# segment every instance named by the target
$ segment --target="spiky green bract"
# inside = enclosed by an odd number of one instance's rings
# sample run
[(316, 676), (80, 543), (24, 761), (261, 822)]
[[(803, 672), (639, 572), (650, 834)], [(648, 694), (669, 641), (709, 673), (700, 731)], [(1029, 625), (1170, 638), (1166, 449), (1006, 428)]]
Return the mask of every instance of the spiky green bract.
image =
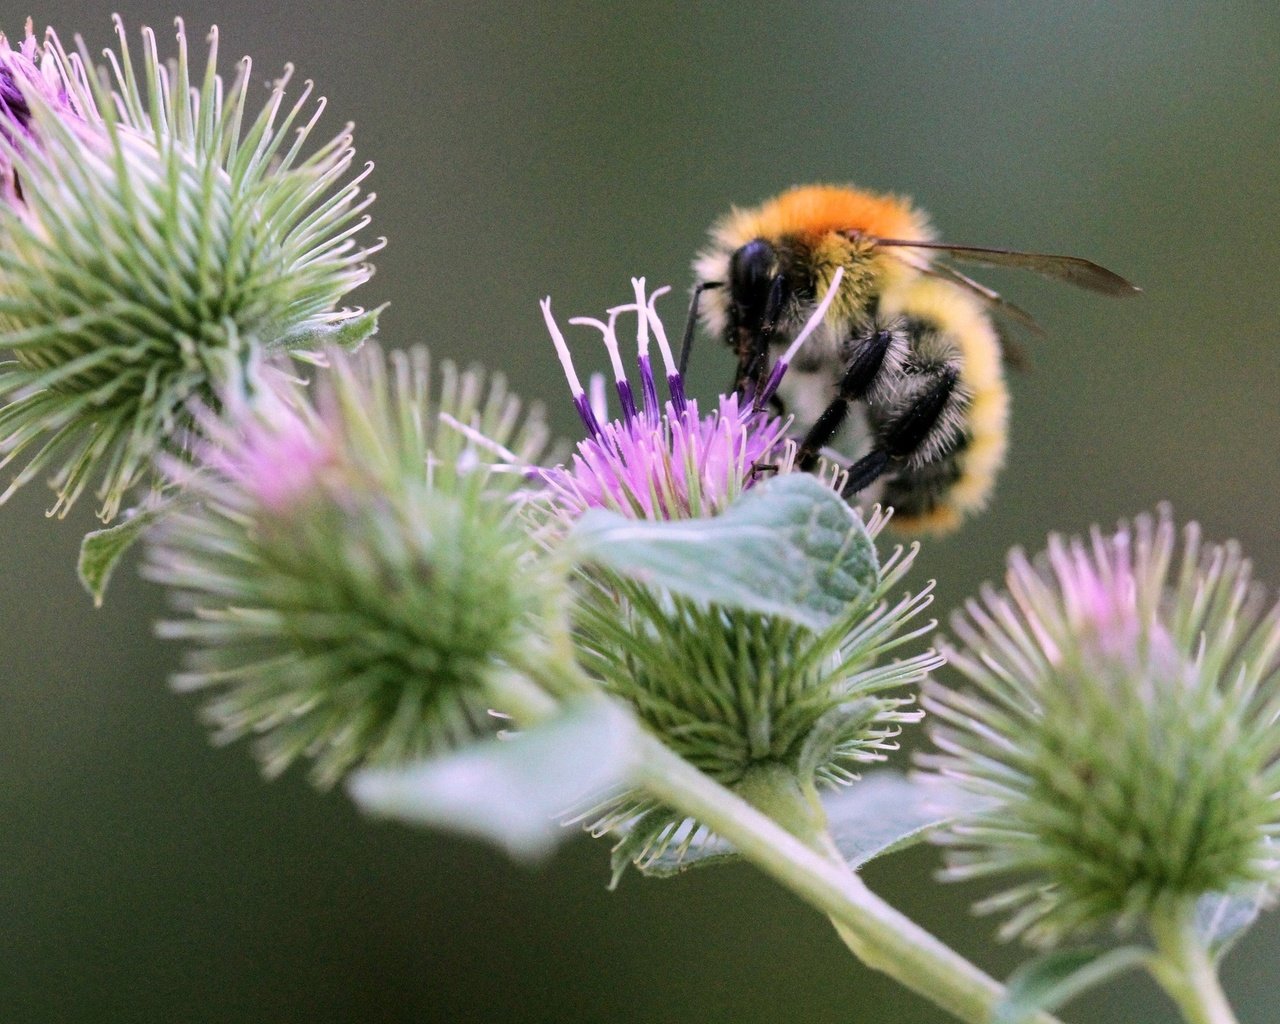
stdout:
[[(894, 748), (902, 723), (919, 720), (913, 697), (905, 690), (942, 662), (931, 649), (896, 659), (933, 627), (916, 619), (931, 602), (931, 585), (892, 604), (887, 598), (909, 569), (916, 552), (899, 549), (880, 570), (878, 583), (863, 600), (853, 602), (826, 628), (818, 631), (785, 618), (695, 601), (610, 574), (597, 573), (576, 604), (580, 661), (610, 692), (632, 704), (640, 718), (678, 754), (772, 814), (778, 808), (759, 801), (761, 784), (774, 797), (779, 786), (815, 800), (814, 785), (852, 782), (860, 765), (881, 760)], [(617, 865), (633, 860), (641, 867), (675, 848), (681, 854), (709, 838), (707, 831), (640, 794), (630, 793), (609, 801), (583, 816), (593, 833), (628, 831)]]
[(162, 635), (192, 643), (188, 671), (176, 678), (178, 688), (216, 691), (206, 714), (221, 741), (254, 733), (265, 772), (274, 776), (299, 757), (311, 758), (317, 783), (329, 786), (354, 765), (407, 763), (492, 730), (490, 683), (533, 663), (562, 598), (563, 575), (515, 520), (521, 476), (492, 471), (487, 448), (476, 449), (476, 431), (531, 462), (542, 448), (543, 432), (537, 421), (524, 419), (498, 378), (486, 387), (476, 373), (459, 374), (447, 363), (434, 391), (425, 350), (385, 357), (371, 344), (355, 357), (331, 354), (332, 369), (320, 380), (314, 409), (295, 391), (260, 388), (252, 399), (229, 399), (229, 420), (207, 425), (194, 470), (169, 459), (170, 471), (194, 500), (163, 520), (151, 542), (148, 575), (177, 590), (177, 601), (190, 615), (162, 625)]
[(195, 405), (212, 406), (222, 388), (239, 388), (237, 378), (256, 352), (289, 346), (289, 339), (340, 326), (359, 312), (337, 308), (345, 295), (370, 277), (369, 248), (356, 242), (373, 195), (360, 193), (367, 168), (353, 175), (350, 129), (316, 146), (309, 140), (325, 103), (311, 101), (309, 83), (291, 106), (284, 99), (291, 68), (273, 85), (259, 114), (249, 109), (254, 77), (247, 57), (229, 84), (216, 73), (218, 33), (211, 31), (206, 65), (193, 76), (182, 22), (178, 23), (176, 61), (162, 64), (152, 31), (143, 29), (143, 59), (135, 63), (118, 19), (119, 53), (107, 52), (108, 69), (99, 73), (84, 50), (68, 54), (51, 31), (37, 60), (66, 101), (53, 104), (38, 88), (24, 91), (31, 112), (24, 135), (0, 133), (0, 147), (17, 180), (16, 195), (0, 205), (0, 345), (16, 358), (0, 367), (0, 449), (4, 464), (26, 459), (4, 498), (38, 474), (48, 473), (57, 496), (51, 511), (62, 515), (96, 478), (101, 518), (111, 520), (133, 486), (153, 480), (153, 455), (184, 449)]
[(1095, 529), (1088, 540), (1051, 538), (1046, 552), (1033, 562), (1016, 550), (1010, 557), (1005, 592), (987, 589), (952, 622), (962, 646), (947, 658), (973, 685), (964, 691), (930, 683), (925, 699), (938, 752), (921, 760), (938, 775), (990, 800), (985, 811), (962, 818), (942, 833), (950, 879), (1013, 874), (1015, 885), (979, 906), (1013, 912), (1002, 932), (1042, 946), (1107, 925), (1123, 928), (1185, 910), (1200, 896), (1276, 881), (1279, 867), (1271, 841), (1280, 827), (1280, 672), (1280, 605), (1268, 611), (1236, 544), (1203, 545), (1196, 525), (1186, 527), (1180, 556), (1171, 515), (1164, 509), (1106, 536)]

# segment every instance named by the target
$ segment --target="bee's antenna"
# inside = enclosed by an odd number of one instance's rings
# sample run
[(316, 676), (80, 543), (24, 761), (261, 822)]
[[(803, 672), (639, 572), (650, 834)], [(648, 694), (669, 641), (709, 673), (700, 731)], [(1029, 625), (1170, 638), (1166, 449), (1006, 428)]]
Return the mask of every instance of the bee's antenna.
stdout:
[(700, 296), (704, 291), (722, 287), (723, 282), (715, 281), (697, 282), (693, 291), (682, 341), (677, 369), (682, 378), (686, 372), (691, 352), (693, 337), (697, 319)]

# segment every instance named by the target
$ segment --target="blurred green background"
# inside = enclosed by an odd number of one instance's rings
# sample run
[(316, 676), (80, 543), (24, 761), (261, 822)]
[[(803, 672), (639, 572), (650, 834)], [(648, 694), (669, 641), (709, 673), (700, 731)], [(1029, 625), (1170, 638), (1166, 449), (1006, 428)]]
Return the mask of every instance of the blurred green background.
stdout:
[[(907, 192), (931, 212), (946, 240), (1086, 254), (1143, 284), (1145, 297), (1121, 304), (1007, 273), (981, 276), (1037, 315), (1052, 336), (1033, 345), (1034, 371), (1014, 381), (1014, 445), (992, 509), (952, 539), (925, 547), (915, 580), (937, 576), (942, 614), (1000, 570), (1005, 548), (1133, 514), (1165, 498), (1214, 537), (1238, 536), (1266, 579), (1280, 583), (1280, 535), (1276, 528), (1280, 297), (1280, 15), (1273, 4), (779, 3), (726, 4), (210, 2), (63, 0), (35, 9), (2, 0), (0, 24), (14, 36), (28, 13), (99, 48), (110, 41), (110, 10), (162, 31), (181, 13), (197, 38), (216, 21), (227, 61), (248, 51), (263, 84), (290, 60), (330, 98), (329, 129), (354, 119), (361, 155), (376, 161), (377, 231), (391, 238), (362, 302), (391, 301), (381, 338), (503, 368), (523, 393), (548, 400), (561, 429), (574, 424), (535, 303), (550, 292), (562, 317), (625, 301), (632, 273), (684, 290), (707, 224), (731, 203), (753, 203), (793, 183), (830, 179)], [(196, 719), (196, 703), (165, 686), (181, 652), (148, 638), (164, 599), (124, 570), (105, 609), (95, 612), (73, 578), (77, 538), (93, 522), (87, 501), (70, 522), (46, 521), (47, 493), (32, 487), (0, 512), (0, 651), (0, 1021), (15, 1022), (735, 1021), (926, 1022), (941, 1014), (852, 963), (819, 917), (744, 866), (658, 882), (631, 878), (607, 893), (607, 848), (579, 837), (541, 869), (524, 869), (473, 843), (363, 821), (341, 794), (318, 795), (296, 774), (265, 785), (245, 748), (212, 749)], [(901, 907), (1000, 975), (1019, 959), (966, 909), (978, 891), (934, 885), (935, 854), (925, 849), (873, 866), (868, 879)], [(1245, 1021), (1274, 1020), (1280, 928), (1270, 916), (1230, 958), (1224, 974)], [(1071, 1016), (1098, 1024), (1173, 1021), (1173, 1010), (1137, 979), (1080, 1002)], [(728, 354), (706, 343), (694, 357), (700, 391), (714, 391), (730, 374)]]

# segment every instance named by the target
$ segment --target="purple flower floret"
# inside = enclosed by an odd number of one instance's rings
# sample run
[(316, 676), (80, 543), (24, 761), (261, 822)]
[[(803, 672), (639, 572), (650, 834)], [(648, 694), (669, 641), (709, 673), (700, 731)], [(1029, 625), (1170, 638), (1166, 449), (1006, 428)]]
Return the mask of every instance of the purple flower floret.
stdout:
[[(286, 387), (262, 381), (252, 404), (243, 399), (228, 402), (224, 419), (207, 412), (200, 419), (207, 440), (198, 447), (204, 466), (223, 475), (246, 494), (264, 513), (287, 518), (322, 482), (324, 475), (342, 461), (342, 444), (333, 438), (329, 424), (295, 399), (290, 402)], [(186, 475), (180, 462), (169, 459), (168, 468), (176, 478)]]
[(57, 113), (78, 117), (57, 59), (49, 48), (40, 46), (34, 35), (32, 21), (27, 19), (22, 43), (15, 49), (4, 34), (0, 32), (0, 140), (0, 174), (6, 199), (19, 198), (21, 193), (13, 168), (12, 152), (36, 140), (37, 134), (33, 126), (33, 104), (41, 104)]
[[(654, 302), (670, 290), (667, 286), (647, 294), (644, 278), (634, 279), (635, 301), (609, 309), (607, 321), (575, 317), (569, 323), (591, 326), (601, 331), (611, 364), (622, 418), (609, 420), (602, 379), (595, 379), (589, 396), (575, 371), (567, 343), (552, 314), (549, 297), (541, 303), (544, 318), (568, 380), (575, 405), (588, 433), (567, 465), (529, 471), (547, 487), (558, 511), (571, 520), (591, 508), (605, 508), (638, 519), (681, 519), (718, 514), (743, 491), (788, 460), (786, 431), (790, 421), (771, 412), (767, 406), (796, 350), (822, 320), (839, 283), (839, 270), (820, 306), (785, 355), (778, 360), (766, 385), (756, 395), (721, 394), (713, 411), (702, 415), (696, 400), (686, 398), (684, 384)], [(616, 334), (617, 316), (633, 311), (638, 319), (637, 357), (640, 379), (640, 405), (625, 371)], [(660, 404), (650, 352), (650, 337), (656, 340), (666, 378), (668, 401)]]

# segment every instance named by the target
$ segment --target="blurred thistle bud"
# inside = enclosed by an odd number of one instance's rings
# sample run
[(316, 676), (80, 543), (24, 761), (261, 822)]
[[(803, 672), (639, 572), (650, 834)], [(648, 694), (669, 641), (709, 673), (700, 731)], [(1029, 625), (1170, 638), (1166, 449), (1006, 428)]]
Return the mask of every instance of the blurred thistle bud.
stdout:
[(310, 83), (290, 107), (283, 102), (291, 68), (273, 85), (260, 114), (248, 110), (252, 68), (246, 57), (229, 85), (217, 74), (217, 31), (212, 31), (204, 72), (192, 77), (185, 32), (178, 21), (176, 62), (161, 63), (154, 34), (144, 28), (142, 66), (136, 66), (118, 18), (119, 53), (107, 51), (108, 70), (94, 69), (85, 49), (69, 54), (50, 29), (42, 46), (29, 34), (18, 51), (0, 43), (0, 345), (15, 356), (0, 369), (0, 465), (26, 459), (3, 498), (46, 470), (57, 495), (51, 513), (64, 514), (95, 477), (104, 521), (115, 517), (131, 487), (154, 480), (153, 455), (179, 452), (190, 443), (191, 409), (211, 406), (259, 351), (314, 347), (324, 340), (357, 341), (373, 331), (373, 315), (338, 307), (344, 296), (371, 276), (370, 248), (356, 242), (373, 195), (360, 193), (368, 168), (353, 175), (350, 129), (315, 147), (307, 144), (325, 103), (310, 103)]
[(433, 394), (427, 357), (422, 349), (385, 356), (371, 344), (355, 357), (333, 354), (313, 407), (296, 387), (260, 387), (251, 398), (226, 398), (227, 416), (205, 423), (193, 466), (173, 457), (165, 463), (188, 497), (153, 531), (147, 574), (178, 591), (177, 602), (190, 616), (163, 624), (162, 635), (192, 642), (188, 671), (175, 680), (179, 688), (216, 690), (206, 715), (223, 741), (255, 733), (266, 773), (275, 776), (299, 756), (313, 759), (316, 782), (329, 786), (356, 764), (394, 764), (422, 757), (492, 730), (490, 683), (535, 661), (550, 617), (563, 605), (563, 575), (517, 522), (521, 476), (496, 472), (473, 438), (480, 433), (512, 454), (535, 459), (545, 436), (536, 418), (525, 418), (498, 378), (489, 383), (445, 364), (438, 392)]
[(1017, 551), (1010, 555), (1005, 593), (988, 589), (952, 621), (963, 647), (946, 651), (949, 661), (974, 685), (966, 691), (929, 683), (925, 699), (938, 752), (920, 757), (923, 766), (985, 799), (982, 811), (958, 819), (938, 837), (948, 848), (946, 877), (963, 880), (1010, 873), (1022, 879), (978, 908), (1013, 913), (1001, 931), (1043, 946), (1111, 924), (1125, 931), (1138, 923), (1185, 910), (1200, 897), (1276, 884), (1279, 865), (1271, 839), (1280, 827), (1280, 606), (1265, 610), (1264, 593), (1235, 544), (1202, 545), (1196, 525), (1186, 527), (1180, 556), (1170, 513), (1164, 508), (1107, 537), (1095, 529), (1088, 540), (1051, 538), (1046, 552), (1033, 562)]
[[(620, 418), (610, 420), (600, 380), (587, 393), (576, 375), (566, 342), (545, 301), (542, 308), (587, 434), (569, 464), (531, 471), (552, 520), (568, 530), (587, 513), (612, 512), (621, 544), (596, 547), (631, 547), (641, 534), (665, 544), (662, 527), (673, 521), (691, 521), (678, 533), (694, 539), (683, 570), (660, 548), (666, 578), (656, 584), (652, 572), (619, 572), (616, 557), (603, 564), (589, 553), (574, 616), (581, 664), (611, 693), (625, 700), (668, 746), (708, 774), (774, 815), (790, 816), (792, 795), (816, 803), (815, 784), (850, 782), (861, 765), (883, 759), (904, 724), (921, 717), (907, 688), (940, 662), (929, 649), (887, 661), (933, 627), (916, 619), (931, 601), (931, 587), (893, 603), (888, 599), (912, 564), (915, 548), (879, 564), (872, 540), (887, 518), (877, 514), (866, 528), (838, 496), (839, 471), (825, 473), (834, 491), (813, 482), (805, 494), (761, 485), (793, 471), (795, 445), (786, 438), (787, 421), (770, 412), (768, 401), (791, 355), (781, 360), (761, 393), (720, 396), (715, 410), (704, 416), (685, 390), (654, 302), (667, 288), (647, 295), (643, 279), (636, 279), (634, 302), (608, 310), (608, 320), (574, 319), (600, 331), (613, 368)], [(610, 798), (583, 817), (594, 832), (630, 832), (619, 850), (643, 865), (673, 845), (688, 850), (699, 830), (639, 792)], [(762, 560), (737, 543), (733, 520), (754, 498), (771, 506), (764, 516), (781, 516), (776, 537), (756, 522), (751, 542), (795, 554), (789, 569), (813, 565), (807, 598), (830, 602), (819, 626), (799, 609), (760, 610), (756, 596), (771, 588)], [(739, 561), (748, 575), (738, 592), (692, 597), (682, 584), (707, 573), (706, 557), (720, 564)], [(626, 376), (615, 329), (619, 313), (638, 316), (639, 395)], [(850, 593), (825, 593), (822, 574), (836, 564), (858, 578)], [(648, 346), (655, 338), (667, 379), (668, 400), (660, 405)], [(819, 324), (836, 289), (834, 283), (795, 347)]]

